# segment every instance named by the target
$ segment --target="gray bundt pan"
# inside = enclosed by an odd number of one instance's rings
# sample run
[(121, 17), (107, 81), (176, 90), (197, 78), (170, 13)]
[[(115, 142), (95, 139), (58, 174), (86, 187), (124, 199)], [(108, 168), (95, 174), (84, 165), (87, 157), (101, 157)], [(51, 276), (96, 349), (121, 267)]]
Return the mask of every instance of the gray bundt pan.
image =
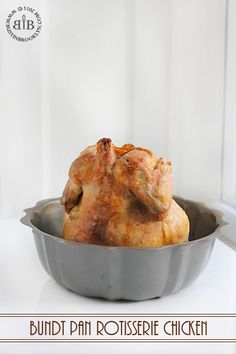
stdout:
[(143, 300), (158, 297), (162, 297), (176, 292), (190, 285), (206, 267), (216, 238), (219, 234), (221, 228), (225, 223), (220, 212), (206, 207), (202, 204), (175, 197), (176, 201), (186, 212), (190, 220), (190, 241), (184, 244), (167, 246), (160, 248), (143, 249), (139, 248), (99, 246), (68, 241), (62, 238), (63, 208), (60, 204), (59, 198), (55, 199), (49, 199), (38, 202), (36, 206), (25, 210), (26, 215), (21, 219), (22, 223), (32, 228), (35, 242), (40, 260), (47, 273), (60, 285), (77, 293), (88, 296), (105, 298), (111, 300), (125, 299), (130, 300)]

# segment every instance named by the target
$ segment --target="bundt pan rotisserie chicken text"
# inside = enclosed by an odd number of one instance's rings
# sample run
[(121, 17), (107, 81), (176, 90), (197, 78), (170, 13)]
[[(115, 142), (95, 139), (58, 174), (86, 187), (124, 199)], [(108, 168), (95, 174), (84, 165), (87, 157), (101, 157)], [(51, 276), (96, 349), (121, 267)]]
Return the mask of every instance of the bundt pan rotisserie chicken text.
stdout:
[(65, 209), (64, 223), (63, 228), (64, 238), (68, 240), (100, 245), (151, 248), (188, 241), (189, 227), (188, 217), (179, 205), (173, 199), (172, 163), (162, 158), (157, 158), (152, 152), (147, 149), (127, 144), (119, 148), (112, 144), (111, 139), (103, 138), (95, 145), (87, 147), (72, 164), (69, 173), (69, 179), (65, 187), (61, 201)]

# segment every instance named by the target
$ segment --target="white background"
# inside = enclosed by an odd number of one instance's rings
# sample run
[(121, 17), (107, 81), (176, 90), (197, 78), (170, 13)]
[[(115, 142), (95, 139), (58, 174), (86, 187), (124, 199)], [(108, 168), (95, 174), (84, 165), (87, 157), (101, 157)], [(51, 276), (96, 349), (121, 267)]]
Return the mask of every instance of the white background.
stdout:
[[(76, 0), (25, 1), (24, 5), (35, 7), (41, 14), (43, 25), (41, 34), (31, 42), (19, 43), (9, 36), (5, 28), (5, 21), (10, 11), (19, 5), (18, 1), (1, 2), (1, 92), (0, 169), (0, 213), (2, 217), (19, 215), (24, 207), (29, 207), (41, 198), (61, 196), (70, 164), (83, 148), (96, 142), (100, 137), (111, 137), (115, 144), (132, 143), (152, 149), (158, 154), (174, 161), (175, 193), (184, 197), (200, 200), (216, 200), (221, 197), (224, 112), (226, 21), (227, 1), (223, 0)], [(235, 2), (230, 0), (231, 8), (235, 7)]]

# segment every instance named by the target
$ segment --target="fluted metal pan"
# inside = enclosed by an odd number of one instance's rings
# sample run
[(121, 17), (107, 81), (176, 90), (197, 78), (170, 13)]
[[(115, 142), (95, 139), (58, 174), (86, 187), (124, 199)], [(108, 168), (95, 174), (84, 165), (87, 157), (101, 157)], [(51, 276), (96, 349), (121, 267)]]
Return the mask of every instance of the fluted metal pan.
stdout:
[(62, 235), (63, 209), (59, 202), (59, 198), (40, 201), (33, 207), (25, 210), (26, 215), (21, 219), (22, 223), (32, 228), (35, 242), (40, 260), (47, 273), (60, 285), (77, 293), (88, 296), (105, 298), (111, 300), (125, 299), (130, 300), (143, 300), (158, 297), (162, 297), (176, 292), (190, 285), (206, 267), (216, 238), (224, 224), (223, 216), (220, 212), (208, 208), (203, 204), (175, 197), (176, 202), (185, 210), (190, 220), (190, 233), (189, 242), (182, 244), (165, 246), (161, 248), (150, 248), (146, 249), (140, 248), (100, 246), (91, 244), (85, 244), (64, 240)]

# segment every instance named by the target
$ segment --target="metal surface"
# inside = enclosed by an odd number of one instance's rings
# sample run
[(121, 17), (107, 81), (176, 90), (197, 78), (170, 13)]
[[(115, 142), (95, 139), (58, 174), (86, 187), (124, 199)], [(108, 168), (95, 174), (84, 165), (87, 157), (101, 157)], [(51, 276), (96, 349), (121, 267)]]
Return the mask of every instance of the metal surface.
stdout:
[(220, 231), (221, 227), (225, 224), (222, 218), (222, 214), (214, 210), (206, 208), (203, 204), (185, 200), (176, 197), (175, 199), (188, 214), (190, 221), (190, 241), (184, 244), (167, 246), (160, 248), (150, 248), (146, 249), (138, 248), (118, 247), (100, 246), (67, 241), (62, 238), (63, 208), (60, 204), (59, 199), (50, 199), (39, 202), (36, 206), (25, 210), (26, 214), (20, 221), (32, 228), (35, 242), (41, 263), (50, 276), (60, 285), (77, 293), (88, 296), (101, 297), (111, 300), (125, 299), (130, 300), (143, 300), (158, 297), (162, 297), (180, 290), (191, 284), (206, 267), (216, 238)]

